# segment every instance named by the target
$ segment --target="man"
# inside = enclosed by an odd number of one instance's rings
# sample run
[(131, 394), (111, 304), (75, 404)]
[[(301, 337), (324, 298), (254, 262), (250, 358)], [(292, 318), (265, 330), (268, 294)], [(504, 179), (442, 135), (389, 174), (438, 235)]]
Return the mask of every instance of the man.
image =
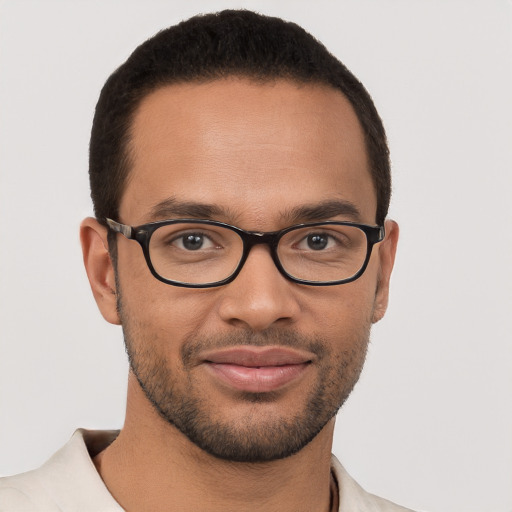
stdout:
[(139, 47), (105, 84), (97, 106), (90, 144), (90, 180), (96, 218), (85, 219), (81, 227), (84, 262), (97, 305), (107, 322), (122, 325), (130, 364), (126, 420), (121, 432), (77, 431), (69, 443), (40, 469), (0, 481), (0, 510), (197, 511), (394, 511), (407, 510), (363, 491), (331, 455), (335, 415), (354, 387), (364, 363), (371, 325), (384, 317), (399, 227), (386, 218), (390, 193), (390, 171), (385, 133), (371, 98), (355, 77), (320, 44), (298, 26), (245, 11), (225, 11), (218, 14), (196, 17), (162, 32)]

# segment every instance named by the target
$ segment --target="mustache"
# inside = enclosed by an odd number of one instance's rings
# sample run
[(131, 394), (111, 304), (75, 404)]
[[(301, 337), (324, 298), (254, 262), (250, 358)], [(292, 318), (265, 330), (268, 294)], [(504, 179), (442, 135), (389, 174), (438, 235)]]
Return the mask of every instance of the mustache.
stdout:
[(180, 355), (185, 368), (191, 368), (200, 357), (201, 352), (208, 350), (224, 349), (230, 347), (243, 346), (253, 346), (257, 347), (270, 346), (279, 346), (293, 348), (308, 351), (314, 354), (320, 359), (328, 356), (328, 351), (326, 347), (326, 343), (322, 338), (309, 336), (297, 332), (292, 330), (276, 328), (272, 328), (261, 332), (243, 331), (222, 335), (215, 335), (198, 338), (193, 334), (187, 336), (180, 350)]

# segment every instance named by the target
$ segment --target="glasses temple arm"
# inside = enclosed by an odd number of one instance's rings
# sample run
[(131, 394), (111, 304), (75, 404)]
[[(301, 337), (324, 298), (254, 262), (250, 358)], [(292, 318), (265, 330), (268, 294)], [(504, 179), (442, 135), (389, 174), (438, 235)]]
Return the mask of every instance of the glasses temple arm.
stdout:
[(123, 234), (126, 238), (131, 239), (133, 238), (133, 228), (127, 225), (122, 224), (108, 218), (105, 218), (106, 222), (108, 226), (112, 231)]

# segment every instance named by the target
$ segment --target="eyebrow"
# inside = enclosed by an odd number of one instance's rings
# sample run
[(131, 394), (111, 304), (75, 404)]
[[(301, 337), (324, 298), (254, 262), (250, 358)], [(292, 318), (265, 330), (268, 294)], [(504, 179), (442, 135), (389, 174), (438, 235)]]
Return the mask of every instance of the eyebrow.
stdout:
[(282, 218), (291, 224), (326, 220), (341, 216), (353, 221), (360, 221), (362, 217), (359, 209), (350, 201), (338, 199), (340, 200), (328, 200), (308, 205), (308, 204), (295, 207), (283, 213)]
[[(234, 223), (237, 216), (234, 212), (212, 204), (189, 201), (180, 201), (172, 196), (156, 204), (150, 211), (150, 219), (155, 220), (179, 218), (183, 218), (230, 221)], [(281, 221), (290, 225), (300, 223), (326, 220), (341, 216), (353, 221), (361, 221), (361, 212), (353, 203), (347, 200), (328, 200), (317, 203), (307, 204), (294, 207), (281, 213)]]
[(160, 202), (153, 207), (150, 212), (151, 219), (169, 219), (176, 218), (213, 219), (217, 219), (220, 217), (224, 217), (228, 214), (224, 209), (212, 204), (202, 203), (196, 202), (180, 201), (173, 197), (170, 197)]

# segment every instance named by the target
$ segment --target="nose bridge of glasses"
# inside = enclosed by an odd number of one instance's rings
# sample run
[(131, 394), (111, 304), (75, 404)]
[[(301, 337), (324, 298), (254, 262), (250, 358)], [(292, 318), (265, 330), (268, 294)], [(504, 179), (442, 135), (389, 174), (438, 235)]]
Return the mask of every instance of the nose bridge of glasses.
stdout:
[(245, 263), (253, 247), (257, 245), (264, 245), (268, 246), (272, 260), (281, 273), (281, 267), (277, 253), (277, 247), (280, 237), (280, 232), (266, 232), (244, 231), (240, 231), (239, 234), (242, 239), (244, 248), (242, 257), (240, 261), (240, 270)]
[(271, 251), (277, 246), (279, 239), (279, 232), (252, 232), (244, 231), (242, 237), (247, 252), (256, 245), (266, 245), (270, 247)]
[(259, 245), (266, 245), (268, 248), (272, 262), (277, 267), (277, 271), (286, 276), (283, 272), (277, 253), (277, 246), (279, 242), (281, 232), (262, 232), (239, 230), (238, 233), (243, 243), (243, 254), (239, 262), (239, 266), (235, 276), (240, 272), (245, 265), (253, 247)]

